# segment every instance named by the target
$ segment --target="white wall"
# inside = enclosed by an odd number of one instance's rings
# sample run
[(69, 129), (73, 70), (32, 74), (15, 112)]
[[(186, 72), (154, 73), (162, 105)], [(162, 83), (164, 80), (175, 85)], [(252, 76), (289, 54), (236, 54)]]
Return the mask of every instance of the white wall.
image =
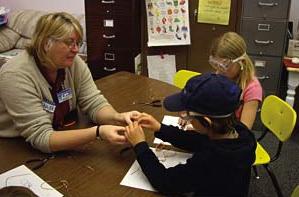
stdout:
[(0, 0), (0, 6), (4, 6), (10, 9), (10, 10), (27, 9), (31, 9), (49, 11), (64, 11), (66, 12), (80, 14), (85, 13), (84, 6), (84, 0)]
[(291, 2), (290, 17), (290, 21), (293, 21), (294, 29), (293, 34), (294, 32), (294, 36), (298, 39), (299, 39), (299, 11), (298, 13), (299, 7), (299, 1), (297, 0), (292, 0)]

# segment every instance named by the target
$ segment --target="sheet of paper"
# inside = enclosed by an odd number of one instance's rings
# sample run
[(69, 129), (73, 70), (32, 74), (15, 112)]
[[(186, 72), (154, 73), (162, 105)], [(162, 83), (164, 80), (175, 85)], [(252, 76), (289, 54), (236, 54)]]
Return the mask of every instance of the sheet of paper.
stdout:
[(173, 84), (173, 77), (176, 72), (176, 66), (175, 59), (175, 55), (170, 55), (164, 54), (162, 57), (161, 55), (147, 56), (148, 73), (150, 78), (156, 79), (170, 84)]
[(218, 24), (223, 25), (228, 25), (229, 23), (230, 12), (231, 6), (231, 0), (212, 0), (214, 1), (206, 0), (199, 0), (198, 7), (198, 17), (197, 22), (202, 23)]
[[(149, 182), (145, 175), (143, 173), (137, 161), (135, 160), (131, 167), (121, 182), (120, 185), (147, 190), (152, 191), (156, 191)], [(157, 156), (162, 164), (167, 168), (175, 166), (179, 164), (184, 164), (188, 158), (191, 158), (192, 154), (179, 152), (168, 150), (161, 150), (165, 152), (162, 153), (161, 151), (157, 152), (154, 148), (151, 148), (153, 151)]]
[(62, 197), (63, 195), (52, 187), (38, 176), (32, 171), (24, 165), (15, 168), (4, 173), (0, 174), (0, 188), (8, 186), (21, 186), (26, 187), (33, 191), (36, 195), (46, 197)]

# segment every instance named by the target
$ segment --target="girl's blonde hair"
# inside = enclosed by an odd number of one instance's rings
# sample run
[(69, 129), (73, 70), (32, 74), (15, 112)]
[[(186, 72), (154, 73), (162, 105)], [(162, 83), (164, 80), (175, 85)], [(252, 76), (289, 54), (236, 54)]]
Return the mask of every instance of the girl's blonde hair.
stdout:
[(78, 41), (80, 42), (82, 41), (83, 33), (82, 27), (76, 18), (69, 14), (64, 12), (59, 12), (55, 13), (50, 13), (43, 16), (38, 20), (30, 45), (26, 48), (29, 54), (38, 56), (37, 57), (43, 66), (54, 66), (53, 61), (47, 56), (46, 49), (52, 46), (52, 40), (63, 40), (68, 39), (73, 32), (74, 32), (78, 35), (79, 39)]
[(214, 41), (211, 46), (210, 53), (213, 56), (221, 58), (230, 59), (232, 60), (242, 56), (244, 53), (244, 60), (238, 61), (238, 62), (243, 69), (241, 71), (236, 81), (241, 89), (244, 89), (250, 81), (254, 79), (255, 73), (255, 69), (253, 63), (250, 58), (246, 53), (246, 48), (247, 50), (246, 44), (244, 40), (241, 36), (234, 32), (226, 32), (220, 37), (214, 40)]

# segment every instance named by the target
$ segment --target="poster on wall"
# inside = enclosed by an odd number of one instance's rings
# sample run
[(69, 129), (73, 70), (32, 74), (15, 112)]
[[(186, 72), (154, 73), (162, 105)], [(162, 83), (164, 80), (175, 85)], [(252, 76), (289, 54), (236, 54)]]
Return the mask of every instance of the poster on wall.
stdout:
[(173, 78), (176, 72), (176, 66), (175, 59), (175, 55), (171, 55), (166, 54), (162, 55), (164, 56), (158, 55), (147, 56), (147, 58), (148, 74), (149, 78), (155, 79), (171, 84), (173, 84)]
[(148, 47), (155, 46), (159, 46), (182, 45), (190, 45), (190, 30), (189, 19), (188, 0), (146, 0), (147, 23), (148, 31)]
[(231, 0), (199, 0), (198, 7), (198, 17), (197, 22), (202, 23), (216, 24), (223, 25), (228, 25), (229, 23), (230, 12), (231, 4)]

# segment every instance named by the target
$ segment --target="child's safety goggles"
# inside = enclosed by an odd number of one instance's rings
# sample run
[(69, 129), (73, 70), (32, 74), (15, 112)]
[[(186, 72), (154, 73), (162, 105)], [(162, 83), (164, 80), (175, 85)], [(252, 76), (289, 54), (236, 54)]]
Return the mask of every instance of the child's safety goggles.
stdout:
[[(231, 64), (235, 63), (241, 60), (245, 59), (245, 57), (246, 53), (245, 53), (239, 57), (235, 59), (233, 59), (217, 58), (213, 56), (209, 56), (209, 64), (216, 69), (216, 70), (227, 71), (227, 70)], [(243, 67), (241, 65), (241, 71)]]
[(214, 118), (226, 118), (230, 116), (231, 116), (232, 113), (220, 115), (203, 114), (195, 112), (190, 111), (186, 111), (184, 112), (183, 112), (179, 114), (181, 119), (186, 120), (188, 120), (186, 121), (193, 119), (191, 118), (199, 117), (203, 117), (208, 116)]

